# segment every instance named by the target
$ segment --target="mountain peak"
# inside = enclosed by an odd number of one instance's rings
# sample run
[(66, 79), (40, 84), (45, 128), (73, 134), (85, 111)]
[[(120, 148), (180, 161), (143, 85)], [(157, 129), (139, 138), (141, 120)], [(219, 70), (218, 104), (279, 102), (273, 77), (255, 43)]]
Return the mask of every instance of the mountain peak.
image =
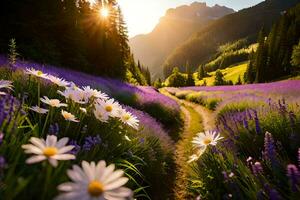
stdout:
[(144, 65), (148, 66), (152, 73), (161, 75), (162, 71), (160, 67), (163, 62), (168, 54), (178, 45), (182, 43), (194, 33), (209, 23), (226, 15), (235, 12), (234, 10), (226, 7), (218, 6), (209, 7), (205, 2), (199, 2), (195, 1), (189, 5), (184, 5), (174, 8), (167, 10), (165, 16), (161, 18), (158, 24), (150, 34), (140, 35), (130, 39), (130, 45), (136, 59), (141, 61)]

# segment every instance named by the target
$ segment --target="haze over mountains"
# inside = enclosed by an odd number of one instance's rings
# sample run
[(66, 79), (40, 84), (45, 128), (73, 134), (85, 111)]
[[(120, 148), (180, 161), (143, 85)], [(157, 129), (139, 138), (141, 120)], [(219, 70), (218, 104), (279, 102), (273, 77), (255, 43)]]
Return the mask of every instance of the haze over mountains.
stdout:
[(154, 76), (162, 76), (162, 74), (169, 75), (174, 67), (179, 67), (181, 71), (185, 71), (185, 66), (187, 62), (195, 69), (201, 64), (205, 64), (211, 58), (215, 55), (219, 46), (229, 42), (233, 42), (240, 39), (247, 38), (249, 43), (256, 42), (257, 37), (259, 32), (264, 25), (268, 30), (276, 20), (288, 9), (296, 5), (300, 0), (267, 0), (257, 5), (237, 12), (229, 8), (216, 5), (212, 7), (208, 7), (205, 3), (194, 3), (188, 6), (182, 6), (175, 9), (168, 10), (165, 16), (160, 21), (160, 22), (150, 34), (136, 36), (130, 40), (130, 45), (136, 59), (140, 60), (143, 65), (148, 66)]
[(162, 17), (158, 25), (154, 29), (151, 33), (144, 35), (139, 35), (131, 39), (130, 40), (130, 46), (134, 54), (136, 59), (140, 60), (144, 65), (149, 67), (150, 70), (154, 76), (161, 76), (163, 71), (161, 66), (167, 57), (175, 48), (186, 40), (194, 33), (198, 31), (203, 27), (216, 20), (224, 16), (235, 12), (233, 9), (217, 5), (210, 7), (203, 3), (195, 2), (188, 6), (186, 5), (178, 7), (174, 9), (169, 9), (164, 17)]

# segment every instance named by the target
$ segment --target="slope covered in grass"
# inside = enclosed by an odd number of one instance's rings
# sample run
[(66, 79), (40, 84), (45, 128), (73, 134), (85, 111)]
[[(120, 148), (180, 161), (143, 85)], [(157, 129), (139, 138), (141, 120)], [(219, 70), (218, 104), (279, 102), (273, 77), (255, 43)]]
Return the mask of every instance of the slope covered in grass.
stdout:
[[(220, 71), (224, 74), (224, 79), (227, 81), (231, 81), (234, 83), (236, 83), (239, 77), (243, 80), (244, 72), (245, 74), (248, 64), (248, 62), (243, 62), (245, 63), (241, 63), (235, 66), (229, 67)], [(212, 86), (214, 83), (215, 77), (215, 73), (217, 72), (212, 72), (207, 74), (210, 76), (201, 80), (196, 79), (196, 85), (203, 85), (205, 80), (208, 86)], [(197, 78), (197, 76), (194, 77)]]

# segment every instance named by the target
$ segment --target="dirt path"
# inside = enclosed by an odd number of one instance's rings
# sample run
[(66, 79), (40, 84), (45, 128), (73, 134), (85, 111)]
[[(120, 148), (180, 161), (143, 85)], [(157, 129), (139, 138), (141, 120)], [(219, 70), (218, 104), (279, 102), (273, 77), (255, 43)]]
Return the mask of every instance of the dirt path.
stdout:
[(178, 200), (185, 199), (191, 199), (192, 197), (187, 192), (186, 188), (189, 184), (188, 179), (189, 166), (187, 163), (193, 151), (191, 143), (192, 139), (197, 135), (197, 133), (201, 132), (205, 130), (210, 130), (215, 128), (213, 112), (200, 105), (195, 104), (184, 100), (179, 99), (169, 93), (165, 89), (161, 89), (160, 92), (165, 95), (177, 101), (180, 105), (181, 109), (184, 119), (184, 127), (183, 132), (181, 136), (181, 139), (177, 142), (176, 147), (175, 153), (176, 173), (176, 178), (174, 186), (174, 199)]

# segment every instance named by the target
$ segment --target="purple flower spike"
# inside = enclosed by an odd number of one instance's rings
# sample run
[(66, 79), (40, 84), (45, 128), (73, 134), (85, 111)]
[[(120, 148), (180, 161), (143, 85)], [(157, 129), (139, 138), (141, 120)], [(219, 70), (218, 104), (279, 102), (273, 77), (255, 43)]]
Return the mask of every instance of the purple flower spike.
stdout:
[(271, 133), (267, 132), (266, 131), (264, 142), (264, 149), (263, 156), (264, 154), (264, 159), (271, 162), (273, 164), (277, 163), (276, 162), (276, 146), (273, 138)]
[(1, 131), (0, 133), (0, 145), (1, 145), (3, 141), (4, 135)]
[(97, 145), (102, 143), (102, 140), (98, 134), (96, 137), (89, 136), (85, 138), (85, 141), (83, 146), (83, 150), (85, 151), (89, 151)]
[(297, 167), (298, 166), (292, 165), (294, 164), (289, 164), (287, 167), (287, 175), (289, 178), (291, 185), (293, 193), (294, 192), (298, 191), (297, 185), (298, 186), (300, 180), (300, 176), (299, 171)]
[(81, 147), (77, 142), (76, 140), (72, 140), (69, 142), (69, 146), (70, 145), (76, 146), (70, 151), (71, 154), (76, 155), (78, 154), (81, 149)]

